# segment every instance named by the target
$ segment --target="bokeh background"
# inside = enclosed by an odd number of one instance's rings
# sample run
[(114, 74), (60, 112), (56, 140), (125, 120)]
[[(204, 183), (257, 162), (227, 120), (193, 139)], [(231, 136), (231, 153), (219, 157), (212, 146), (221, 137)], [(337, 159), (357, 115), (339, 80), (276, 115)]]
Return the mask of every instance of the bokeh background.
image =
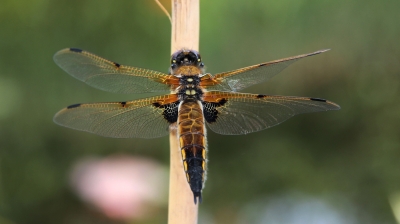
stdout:
[[(400, 43), (400, 0), (348, 0), (326, 1), (295, 0), (218, 1), (202, 0), (201, 8), (200, 52), (210, 74), (327, 48), (333, 49), (326, 53), (298, 61), (268, 82), (248, 88), (244, 92), (326, 98), (339, 104), (342, 110), (297, 116), (274, 128), (244, 136), (224, 136), (209, 132), (209, 173), (200, 210), (200, 223), (333, 223), (395, 223), (400, 214)], [(154, 1), (60, 0), (2, 0), (0, 10), (0, 224), (29, 223), (166, 223), (169, 156), (168, 137), (150, 140), (138, 139), (109, 139), (56, 126), (52, 121), (53, 115), (62, 108), (73, 103), (131, 100), (148, 96), (112, 94), (95, 89), (71, 77), (56, 66), (52, 59), (54, 52), (67, 47), (79, 47), (119, 63), (167, 72), (170, 55), (170, 22)], [(170, 10), (170, 1), (160, 1)]]

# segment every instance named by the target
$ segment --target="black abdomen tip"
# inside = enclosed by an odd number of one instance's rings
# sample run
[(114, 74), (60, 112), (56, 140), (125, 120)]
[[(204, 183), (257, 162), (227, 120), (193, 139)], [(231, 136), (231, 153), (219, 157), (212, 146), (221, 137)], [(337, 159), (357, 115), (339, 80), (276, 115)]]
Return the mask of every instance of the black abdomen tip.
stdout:
[(77, 53), (81, 53), (83, 51), (81, 49), (75, 48), (70, 48), (70, 51), (77, 52)]
[(202, 199), (201, 192), (193, 192), (194, 196), (194, 203), (197, 204), (197, 197), (199, 199), (199, 203), (202, 203)]

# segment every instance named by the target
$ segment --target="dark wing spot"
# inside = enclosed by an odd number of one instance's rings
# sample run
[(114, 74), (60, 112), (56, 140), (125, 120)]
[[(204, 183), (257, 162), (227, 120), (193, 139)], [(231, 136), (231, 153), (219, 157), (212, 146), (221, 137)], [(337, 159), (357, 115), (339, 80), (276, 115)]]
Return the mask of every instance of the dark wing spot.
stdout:
[(258, 98), (263, 98), (267, 95), (258, 94), (260, 95), (255, 96)]
[(114, 66), (116, 66), (118, 69), (121, 65), (115, 62), (113, 62)]
[(68, 106), (67, 109), (70, 109), (80, 107), (81, 104), (75, 104)]
[(219, 106), (222, 106), (226, 104), (228, 100), (224, 98), (223, 98), (218, 102)]
[(257, 66), (261, 67), (267, 65), (267, 63), (262, 63)]
[(326, 100), (325, 99), (317, 98), (311, 98), (309, 99), (313, 101), (326, 102)]
[(162, 108), (160, 103), (156, 102), (152, 104), (154, 105), (153, 106), (158, 108)]
[(203, 104), (203, 112), (205, 120), (209, 123), (212, 123), (217, 121), (218, 116), (218, 112), (217, 108), (226, 104), (227, 100), (224, 98), (217, 102), (218, 103), (212, 102), (208, 102), (204, 101)]
[(75, 48), (70, 48), (70, 51), (77, 52), (77, 53), (81, 53), (83, 51), (81, 49)]
[(121, 106), (124, 107), (126, 106), (126, 102), (120, 102)]
[(178, 118), (178, 111), (179, 101), (177, 101), (169, 104), (161, 105), (160, 103), (156, 102), (153, 103), (153, 106), (157, 108), (161, 108), (165, 110), (163, 112), (162, 114), (167, 121), (172, 124), (176, 122)]

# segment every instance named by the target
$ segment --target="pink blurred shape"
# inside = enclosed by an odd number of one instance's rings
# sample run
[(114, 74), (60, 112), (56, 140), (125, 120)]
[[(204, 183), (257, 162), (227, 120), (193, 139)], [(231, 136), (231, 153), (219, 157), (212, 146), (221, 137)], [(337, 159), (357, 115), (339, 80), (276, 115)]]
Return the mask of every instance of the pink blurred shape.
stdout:
[(102, 158), (89, 158), (81, 160), (74, 166), (71, 176), (71, 182), (74, 189), (83, 200), (95, 206), (108, 217), (115, 219), (129, 220), (134, 219), (142, 219), (149, 215), (150, 210), (160, 206), (166, 202), (168, 186), (167, 170), (159, 164), (149, 159), (124, 155), (119, 155)]

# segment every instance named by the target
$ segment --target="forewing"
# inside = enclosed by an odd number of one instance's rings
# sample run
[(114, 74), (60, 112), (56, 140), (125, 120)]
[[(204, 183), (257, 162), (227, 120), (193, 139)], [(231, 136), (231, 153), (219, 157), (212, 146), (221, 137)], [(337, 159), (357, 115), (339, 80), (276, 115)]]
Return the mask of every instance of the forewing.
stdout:
[(203, 108), (208, 125), (210, 129), (219, 134), (234, 135), (246, 134), (266, 129), (279, 124), (291, 117), (298, 114), (341, 109), (340, 106), (332, 102), (323, 99), (302, 97), (278, 96), (259, 95), (255, 94), (238, 93), (234, 93), (214, 91), (215, 92), (207, 92), (204, 97)]
[(168, 127), (170, 123), (176, 122), (178, 110), (178, 97), (174, 94), (166, 95), (126, 102), (104, 103), (76, 104), (63, 109), (56, 114), (54, 118), (54, 122), (60, 125), (74, 129), (88, 132), (107, 137), (120, 138), (154, 138), (163, 136), (168, 134)]
[(72, 76), (96, 88), (106, 91), (118, 93), (139, 93), (152, 92), (169, 91), (172, 84), (179, 82), (178, 77), (155, 71), (122, 65), (100, 57), (89, 52), (74, 48), (68, 48), (57, 52), (54, 56), (55, 63)]
[(202, 80), (200, 85), (205, 86), (208, 90), (212, 90), (233, 91), (235, 92), (248, 87), (252, 85), (261, 83), (266, 81), (276, 75), (291, 64), (302, 58), (322, 53), (328, 51), (329, 49), (325, 50), (322, 50), (307, 54), (300, 55), (296, 56), (273, 61), (250, 66), (235, 70), (227, 72), (215, 74), (215, 76), (205, 76)]

